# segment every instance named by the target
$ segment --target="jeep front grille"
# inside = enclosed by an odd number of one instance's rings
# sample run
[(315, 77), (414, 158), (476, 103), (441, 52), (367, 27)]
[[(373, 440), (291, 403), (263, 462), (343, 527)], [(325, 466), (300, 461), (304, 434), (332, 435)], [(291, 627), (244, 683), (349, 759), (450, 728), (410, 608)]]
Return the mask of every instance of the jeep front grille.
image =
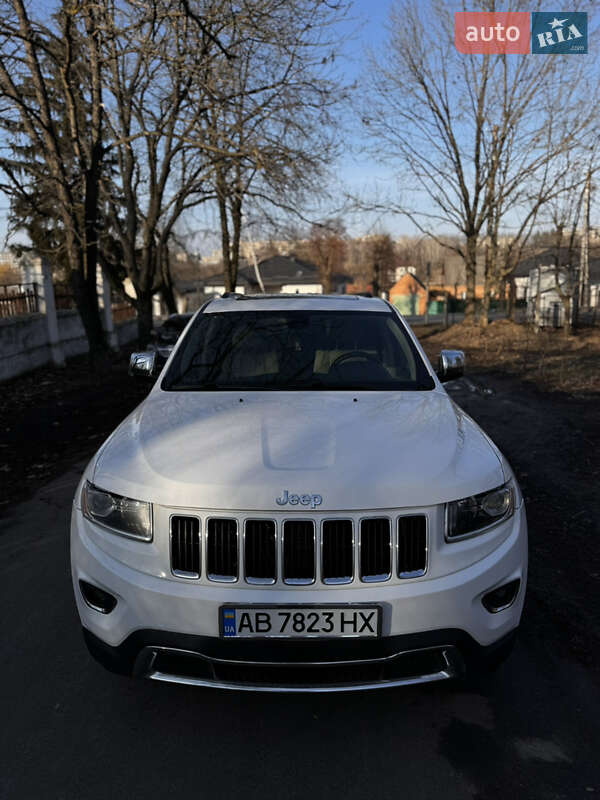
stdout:
[(233, 519), (212, 518), (208, 520), (207, 535), (207, 571), (210, 581), (235, 582), (238, 578), (238, 536), (237, 521)]
[(200, 578), (200, 522), (197, 517), (179, 516), (172, 516), (171, 521), (171, 557), (172, 571), (180, 577), (193, 578)]
[(170, 551), (172, 572), (179, 577), (231, 583), (241, 578), (248, 584), (265, 586), (286, 584), (299, 586), (312, 584), (318, 581), (324, 584), (349, 584), (357, 580), (367, 583), (388, 581), (393, 575), (399, 579), (417, 578), (425, 574), (428, 566), (428, 517), (423, 513), (392, 518), (381, 516), (332, 519), (244, 519), (175, 515), (170, 518)]

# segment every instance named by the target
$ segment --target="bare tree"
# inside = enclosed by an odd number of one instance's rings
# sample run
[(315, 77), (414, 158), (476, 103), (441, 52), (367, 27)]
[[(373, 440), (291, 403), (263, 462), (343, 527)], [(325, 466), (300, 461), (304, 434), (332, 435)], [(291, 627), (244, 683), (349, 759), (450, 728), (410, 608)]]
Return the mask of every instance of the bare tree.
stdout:
[(205, 199), (208, 192), (203, 181), (207, 174), (207, 159), (192, 140), (201, 116), (207, 112), (206, 95), (201, 105), (196, 85), (217, 37), (205, 34), (204, 43), (198, 41), (197, 30), (178, 6), (156, 0), (118, 4), (112, 0), (104, 4), (102, 18), (106, 34), (104, 52), (105, 110), (107, 121), (107, 149), (115, 163), (114, 173), (103, 180), (102, 188), (110, 213), (110, 220), (120, 243), (122, 260), (135, 292), (132, 301), (138, 312), (138, 334), (143, 344), (152, 329), (152, 296), (160, 290), (172, 309), (174, 303), (169, 270), (168, 243), (177, 222), (185, 211)]
[[(336, 133), (330, 111), (340, 99), (341, 90), (331, 71), (335, 45), (327, 39), (327, 31), (344, 12), (344, 3), (324, 3), (320, 0), (257, 0), (251, 3), (242, 3), (239, 10), (224, 27), (218, 28), (219, 45), (214, 45), (215, 55), (203, 75), (202, 90), (207, 89), (213, 101), (199, 120), (197, 132), (198, 147), (208, 155), (212, 193), (219, 215), (225, 286), (229, 292), (235, 289), (239, 265), (241, 232), (246, 201), (250, 200), (254, 215), (275, 211), (298, 212), (305, 195), (323, 192), (323, 177), (335, 151)], [(204, 37), (208, 22), (203, 16), (201, 33)], [(229, 7), (227, 2), (208, 4)]]
[[(543, 212), (543, 218), (552, 224), (551, 246), (552, 260), (552, 285), (559, 297), (564, 309), (564, 330), (566, 334), (572, 333), (577, 325), (577, 305), (580, 277), (579, 238), (578, 233), (585, 196), (588, 172), (577, 165), (576, 172), (578, 178), (575, 182), (571, 176), (573, 164), (566, 157), (563, 162), (564, 170), (558, 182), (562, 189), (548, 203)], [(539, 290), (536, 295), (536, 304), (535, 308), (536, 320), (539, 320), (541, 296)]]
[[(536, 58), (459, 54), (454, 43), (454, 15), (445, 3), (435, 0), (425, 6), (410, 0), (399, 0), (392, 13), (389, 45), (382, 59), (373, 61), (370, 101), (362, 118), (376, 141), (375, 150), (389, 165), (390, 157), (402, 164), (399, 179), (412, 189), (391, 204), (392, 209), (407, 216), (420, 231), (459, 254), (465, 263), (467, 294), (467, 315), (474, 315), (478, 248), (484, 235), (492, 238), (509, 212), (522, 210), (533, 184), (542, 180), (550, 187), (555, 158), (575, 144), (593, 120), (593, 103), (573, 104), (573, 92), (589, 93), (582, 61), (566, 57)], [(543, 89), (551, 87), (562, 96), (550, 104), (537, 102)], [(440, 231), (456, 230), (461, 238), (456, 244), (443, 237)], [(528, 4), (515, 0), (506, 11), (531, 10)], [(484, 0), (478, 4), (480, 10), (495, 11), (494, 0)], [(494, 242), (488, 247), (487, 268), (495, 261)], [(565, 102), (565, 93), (570, 92), (570, 102)]]
[(318, 267), (325, 294), (334, 290), (334, 276), (343, 269), (347, 251), (343, 225), (340, 220), (336, 219), (313, 225), (306, 247), (308, 255)]
[[(43, 203), (46, 215), (55, 220), (61, 229), (59, 234), (52, 236), (38, 228), (39, 237), (55, 256), (63, 255), (76, 302), (83, 323), (92, 357), (105, 348), (96, 292), (96, 272), (98, 256), (99, 187), (103, 157), (102, 83), (100, 73), (100, 49), (102, 37), (96, 4), (83, 2), (76, 7), (61, 6), (52, 27), (33, 20), (23, 0), (10, 0), (0, 5), (0, 95), (3, 105), (2, 125), (8, 133), (10, 151), (0, 162), (5, 178), (2, 188), (23, 210), (35, 215), (41, 187), (46, 194)], [(86, 63), (83, 81), (82, 63)], [(49, 204), (55, 208), (50, 214)]]
[(388, 291), (393, 283), (394, 273), (394, 269), (396, 262), (396, 255), (394, 245), (390, 235), (386, 233), (372, 235), (368, 238), (366, 243), (367, 247), (367, 254), (371, 275), (372, 294), (376, 297), (380, 296), (382, 291)]

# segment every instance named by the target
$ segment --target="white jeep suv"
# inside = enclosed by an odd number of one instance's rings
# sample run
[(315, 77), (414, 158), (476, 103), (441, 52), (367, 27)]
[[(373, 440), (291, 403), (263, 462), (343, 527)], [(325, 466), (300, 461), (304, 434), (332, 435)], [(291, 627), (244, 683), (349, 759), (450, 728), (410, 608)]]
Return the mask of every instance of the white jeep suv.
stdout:
[[(437, 375), (408, 326), (394, 308), (382, 300), (352, 296), (247, 296), (231, 294), (209, 302), (191, 320), (147, 398), (108, 438), (86, 468), (74, 500), (71, 530), (72, 577), (87, 648), (104, 666), (117, 672), (160, 680), (240, 689), (322, 691), (369, 688), (425, 682), (460, 675), (466, 666), (496, 664), (508, 653), (522, 613), (527, 571), (527, 526), (522, 495), (507, 461), (480, 428), (451, 400), (440, 382), (462, 374), (463, 353), (443, 350)], [(152, 375), (154, 353), (132, 355), (132, 374)]]

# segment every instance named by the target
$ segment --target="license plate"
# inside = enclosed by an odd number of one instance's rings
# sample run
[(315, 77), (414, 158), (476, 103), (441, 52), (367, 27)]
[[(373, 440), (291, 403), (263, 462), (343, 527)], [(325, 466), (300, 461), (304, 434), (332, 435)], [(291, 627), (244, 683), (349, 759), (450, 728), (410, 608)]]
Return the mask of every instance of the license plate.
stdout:
[(221, 622), (221, 635), (226, 638), (324, 638), (328, 637), (335, 638), (349, 637), (360, 638), (373, 638), (379, 636), (381, 608), (374, 606), (315, 607), (291, 606), (287, 607), (228, 606), (220, 608)]

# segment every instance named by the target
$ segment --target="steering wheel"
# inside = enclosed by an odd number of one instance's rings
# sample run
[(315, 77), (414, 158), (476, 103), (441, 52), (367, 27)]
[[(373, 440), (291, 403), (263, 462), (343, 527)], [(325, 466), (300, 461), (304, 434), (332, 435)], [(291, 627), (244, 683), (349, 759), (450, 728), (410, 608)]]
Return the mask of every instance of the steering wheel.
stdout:
[(330, 366), (330, 369), (336, 369), (346, 361), (353, 359), (359, 359), (363, 361), (368, 361), (374, 363), (379, 367), (382, 368), (382, 364), (377, 357), (368, 352), (360, 350), (353, 350), (342, 354), (335, 359)]

